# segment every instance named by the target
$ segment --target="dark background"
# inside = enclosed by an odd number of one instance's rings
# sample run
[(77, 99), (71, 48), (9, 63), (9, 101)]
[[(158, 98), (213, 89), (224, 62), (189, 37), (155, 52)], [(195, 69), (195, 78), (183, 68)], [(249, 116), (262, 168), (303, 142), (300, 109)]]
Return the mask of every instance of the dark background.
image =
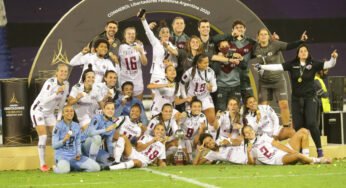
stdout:
[[(308, 1), (294, 0), (287, 1), (269, 0), (242, 0), (265, 24), (271, 32), (275, 32), (279, 34), (282, 41), (293, 41), (299, 39), (302, 32), (307, 29), (312, 56), (316, 59), (329, 59), (331, 51), (338, 48), (339, 57), (337, 66), (330, 71), (330, 75), (341, 76), (346, 75), (346, 65), (344, 55), (346, 51), (346, 2), (343, 0), (331, 0), (327, 1), (323, 0)], [(10, 49), (13, 77), (27, 77), (32, 63), (38, 49), (45, 37), (58, 20), (71, 8), (81, 0), (4, 0), (8, 21), (6, 28), (7, 32), (7, 44)], [(294, 50), (284, 54), (287, 60), (292, 59), (295, 54)]]

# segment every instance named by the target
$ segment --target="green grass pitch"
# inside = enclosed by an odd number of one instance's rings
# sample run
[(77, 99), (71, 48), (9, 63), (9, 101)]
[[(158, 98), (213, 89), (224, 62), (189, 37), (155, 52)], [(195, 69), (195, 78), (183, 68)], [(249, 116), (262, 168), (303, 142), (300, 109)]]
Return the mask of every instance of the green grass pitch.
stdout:
[(346, 160), (336, 160), (332, 165), (305, 165), (283, 166), (246, 166), (225, 164), (215, 165), (191, 166), (171, 166), (164, 168), (150, 167), (150, 169), (171, 175), (165, 176), (156, 174), (138, 169), (134, 169), (117, 171), (103, 171), (95, 173), (85, 173), (77, 172), (61, 175), (55, 174), (51, 171), (47, 173), (43, 173), (37, 170), (27, 171), (0, 171), (0, 187), (3, 188), (9, 187), (13, 188), (22, 187), (81, 187), (85, 188), (90, 187), (104, 188), (109, 187), (137, 187), (161, 187), (166, 188), (175, 187), (187, 187), (191, 188), (200, 186), (180, 179), (176, 179), (174, 175), (185, 178), (189, 180), (193, 180), (216, 187), (285, 187), (295, 188), (296, 187), (311, 187), (318, 188), (325, 187), (330, 188), (335, 187), (339, 188), (346, 187)]

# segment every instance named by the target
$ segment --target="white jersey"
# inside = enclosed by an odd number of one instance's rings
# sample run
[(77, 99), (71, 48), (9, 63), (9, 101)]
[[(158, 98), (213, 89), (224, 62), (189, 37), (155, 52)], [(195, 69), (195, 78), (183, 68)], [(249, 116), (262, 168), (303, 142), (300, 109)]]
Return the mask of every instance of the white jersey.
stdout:
[[(171, 119), (168, 120), (164, 122), (166, 132), (166, 136), (170, 136), (168, 137), (174, 136), (175, 133), (179, 128), (175, 120), (173, 114), (171, 118)], [(150, 121), (147, 127), (146, 135), (147, 134), (152, 134), (154, 129), (156, 125), (160, 123), (160, 118), (157, 116), (150, 120)]]
[(131, 139), (134, 137), (140, 137), (141, 133), (141, 129), (138, 124), (139, 123), (133, 122), (131, 121), (129, 116), (119, 116), (115, 123), (119, 126), (117, 128), (119, 131), (120, 135), (124, 135)]
[[(162, 143), (158, 141), (157, 141), (146, 148), (146, 149), (141, 152), (137, 152), (138, 154), (131, 154), (129, 158), (132, 159), (137, 159), (146, 164), (150, 164), (157, 159), (157, 158), (162, 160), (166, 159), (166, 152), (165, 145)], [(138, 143), (146, 144), (147, 143), (153, 140), (153, 137), (149, 135), (144, 135), (139, 139)], [(133, 153), (137, 150), (132, 150)]]
[(142, 63), (140, 59), (141, 56), (139, 52), (135, 49), (133, 45), (130, 45), (126, 43), (120, 45), (119, 50), (120, 71), (119, 78), (120, 85), (127, 81), (130, 81), (134, 83), (136, 88), (136, 85), (141, 85), (143, 88), (143, 86)]
[(239, 136), (239, 130), (235, 129), (233, 129), (233, 120), (231, 119), (229, 111), (225, 111), (221, 113), (220, 118), (218, 121), (219, 125), (219, 129), (217, 135), (219, 137), (227, 138), (230, 136), (232, 137), (230, 138), (235, 138)]
[(256, 114), (251, 112), (250, 113), (246, 115), (246, 120), (248, 124), (249, 125), (253, 128), (257, 135), (261, 135), (265, 133), (266, 134), (271, 137), (273, 136), (277, 136), (279, 134), (280, 130), (279, 120), (278, 117), (273, 109), (268, 105), (258, 105), (258, 109), (260, 113), (261, 117), (259, 122), (257, 124), (256, 119)]
[(211, 150), (208, 152), (204, 158), (210, 161), (222, 161), (229, 162), (237, 164), (247, 164), (247, 157), (246, 148), (244, 148), (244, 145), (240, 145), (242, 146), (235, 146), (221, 147), (220, 146), (219, 151), (215, 151)]
[(74, 98), (76, 98), (79, 93), (83, 93), (83, 92), (86, 94), (75, 104), (74, 105), (74, 109), (78, 118), (78, 119), (81, 123), (85, 118), (89, 118), (89, 122), (96, 113), (96, 110), (100, 108), (98, 102), (102, 101), (103, 98), (101, 94), (97, 89), (96, 85), (94, 84), (91, 91), (88, 93), (86, 93), (84, 91), (84, 86), (83, 82), (78, 84), (74, 85), (71, 90), (70, 96)]
[(197, 135), (200, 127), (203, 123), (207, 125), (208, 125), (207, 121), (206, 116), (202, 113), (198, 115), (194, 116), (190, 113), (188, 113), (187, 117), (181, 120), (181, 127), (183, 130), (185, 134), (185, 140), (193, 140), (195, 135)]
[(36, 98), (31, 107), (31, 110), (34, 114), (36, 110), (44, 114), (54, 114), (55, 109), (58, 109), (58, 118), (56, 119), (61, 120), (62, 110), (65, 102), (69, 92), (69, 83), (68, 81), (64, 81), (64, 92), (62, 93), (57, 94), (59, 87), (61, 87), (58, 83), (57, 79), (56, 77), (52, 77), (45, 81), (45, 82), (39, 94)]
[[(151, 107), (151, 111), (152, 115), (156, 115), (160, 113), (162, 109), (162, 106), (167, 103), (172, 105), (176, 97), (177, 97), (180, 95), (179, 84), (178, 86), (176, 82), (174, 87), (167, 87), (155, 89), (153, 89), (154, 97), (153, 102)], [(160, 78), (162, 79), (158, 79), (153, 82), (155, 84), (170, 84), (170, 81), (167, 80), (167, 78)]]
[(281, 165), (283, 164), (282, 159), (287, 153), (273, 146), (272, 143), (274, 139), (266, 134), (261, 135), (263, 136), (258, 136), (253, 144), (252, 150), (251, 151), (252, 157), (256, 159), (256, 162), (259, 162), (263, 164), (274, 165)]
[[(147, 36), (152, 46), (153, 52), (153, 57), (152, 64), (150, 72), (152, 75), (152, 77), (159, 78), (164, 78), (165, 76), (165, 66), (163, 63), (163, 61), (165, 57), (167, 54), (164, 47), (159, 40), (159, 39), (156, 38), (152, 30), (150, 29), (148, 24), (146, 20), (142, 20), (142, 23), (145, 30)], [(178, 49), (170, 42), (168, 42), (168, 44), (171, 48), (176, 49)], [(173, 57), (172, 57), (171, 61), (172, 59), (176, 68), (177, 64)], [(171, 57), (172, 55), (168, 56)]]
[(97, 87), (97, 90), (102, 97), (103, 99), (108, 93), (108, 92), (112, 93), (111, 99), (112, 98), (114, 98), (116, 94), (117, 90), (116, 92), (116, 88), (111, 88), (113, 89), (108, 88), (106, 84), (104, 83), (106, 82), (101, 82), (103, 83), (94, 83), (95, 87), (96, 89)]
[(72, 66), (84, 65), (83, 66), (83, 70), (82, 75), (85, 69), (86, 70), (87, 69), (89, 64), (93, 65), (92, 66), (92, 68), (95, 73), (95, 83), (101, 83), (103, 79), (104, 75), (107, 70), (112, 70), (116, 72), (117, 73), (119, 73), (119, 67), (118, 65), (114, 66), (112, 62), (108, 59), (100, 58), (95, 54), (93, 54), (89, 53), (84, 55), (81, 52), (79, 53), (71, 59), (70, 64)]
[[(192, 74), (193, 67), (191, 67), (183, 74), (181, 82), (181, 93), (184, 98), (188, 96), (196, 96), (200, 99), (201, 98), (209, 97), (210, 93), (207, 88), (207, 83), (212, 84), (212, 91), (210, 92), (215, 92), (217, 89), (216, 79), (214, 71), (210, 68), (208, 66), (207, 70), (201, 71), (196, 68), (196, 71), (194, 77)], [(185, 86), (187, 83), (187, 93), (185, 90)]]

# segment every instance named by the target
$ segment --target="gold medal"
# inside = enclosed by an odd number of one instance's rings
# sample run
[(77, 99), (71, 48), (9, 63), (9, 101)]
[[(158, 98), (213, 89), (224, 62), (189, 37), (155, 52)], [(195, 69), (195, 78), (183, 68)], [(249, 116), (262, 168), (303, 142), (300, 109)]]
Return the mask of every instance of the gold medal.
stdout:
[(299, 77), (298, 80), (299, 83), (303, 82), (302, 81), (302, 77)]

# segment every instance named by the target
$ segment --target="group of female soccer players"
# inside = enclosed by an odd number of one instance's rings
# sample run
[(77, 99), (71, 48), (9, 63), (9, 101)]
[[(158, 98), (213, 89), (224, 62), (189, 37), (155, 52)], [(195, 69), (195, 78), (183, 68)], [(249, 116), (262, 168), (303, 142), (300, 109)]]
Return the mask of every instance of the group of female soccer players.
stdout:
[[(117, 59), (115, 64), (107, 56), (110, 45), (109, 40), (99, 39), (93, 42), (93, 50), (85, 48), (71, 60), (70, 66), (84, 65), (83, 72), (80, 81), (69, 90), (68, 76), (69, 66), (65, 64), (58, 64), (56, 71), (56, 75), (46, 81), (31, 108), (31, 118), (39, 136), (38, 149), (41, 171), (49, 171), (44, 158), (48, 130), (53, 132), (52, 145), (55, 151), (55, 164), (53, 168), (54, 173), (66, 173), (72, 170), (95, 171), (102, 169), (115, 170), (146, 166), (153, 163), (162, 166), (175, 163), (174, 156), (180, 148), (186, 158), (186, 163), (195, 165), (223, 161), (239, 164), (265, 164), (274, 165), (293, 164), (297, 162), (308, 163), (331, 163), (330, 159), (309, 157), (309, 130), (302, 128), (296, 132), (292, 127), (281, 127), (277, 115), (269, 105), (258, 105), (256, 98), (250, 95), (244, 97), (241, 104), (238, 96), (230, 97), (225, 103), (226, 109), (216, 112), (211, 94), (218, 90), (217, 75), (209, 64), (211, 59), (222, 62), (223, 67), (229, 64), (228, 71), (234, 71), (244, 64), (242, 55), (236, 53), (231, 57), (215, 54), (209, 55), (198, 37), (194, 36), (190, 39), (180, 30), (180, 36), (170, 32), (168, 25), (160, 25), (156, 36), (152, 30), (153, 25), (146, 22), (145, 13), (140, 19), (153, 49), (150, 82), (147, 88), (152, 90), (153, 99), (150, 122), (146, 123), (142, 121), (143, 108), (141, 102), (144, 88), (142, 68), (149, 63), (143, 45), (136, 37), (136, 29), (130, 26), (124, 30), (124, 39), (117, 53), (111, 55)], [(183, 18), (177, 17), (172, 24), (184, 24)], [(138, 102), (132, 103), (126, 113), (122, 109), (136, 98)], [(270, 67), (256, 65), (257, 69), (271, 70)], [(280, 140), (290, 139), (286, 145), (281, 144)], [(177, 137), (175, 132), (183, 132), (183, 137)], [(336, 60), (337, 54), (332, 53), (332, 59)], [(178, 58), (184, 52), (186, 57)], [(239, 111), (243, 102), (243, 112)], [(288, 70), (287, 65), (280, 69)], [(321, 64), (316, 70), (323, 68)], [(179, 106), (179, 112), (174, 106)], [(206, 47), (210, 47), (209, 41)]]

